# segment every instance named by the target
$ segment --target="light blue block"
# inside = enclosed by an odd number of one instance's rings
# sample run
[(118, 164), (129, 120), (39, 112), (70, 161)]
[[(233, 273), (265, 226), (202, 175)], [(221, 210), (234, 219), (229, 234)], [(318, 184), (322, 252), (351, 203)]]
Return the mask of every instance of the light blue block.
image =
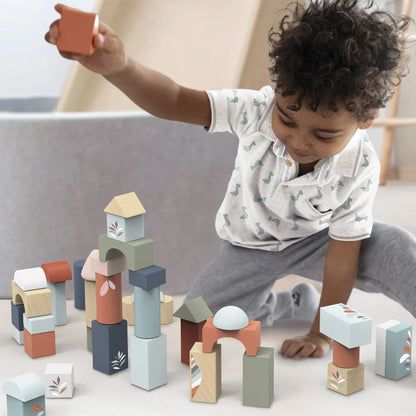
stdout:
[(144, 237), (144, 216), (143, 214), (129, 218), (125, 218), (112, 214), (107, 213), (107, 236), (110, 238), (118, 240), (118, 241), (127, 242), (142, 238)]
[(61, 282), (53, 283), (48, 282), (47, 285), (51, 292), (52, 313), (55, 318), (55, 325), (59, 326), (60, 325), (65, 325), (67, 322), (66, 294), (66, 281)]
[(33, 335), (42, 333), (55, 331), (55, 319), (53, 315), (46, 315), (28, 318), (23, 313), (23, 319), (24, 327), (29, 333)]
[(412, 330), (411, 325), (404, 323), (399, 323), (399, 324), (387, 329), (386, 338), (386, 363), (385, 376), (390, 379), (397, 380), (410, 374), (411, 370), (411, 348)]
[[(36, 410), (38, 407), (43, 409), (42, 416), (46, 416), (45, 397), (44, 395), (28, 401), (24, 402), (17, 399), (8, 395), (7, 396), (7, 416), (29, 416), (36, 415), (40, 414), (41, 410)], [(34, 410), (33, 405), (36, 406)]]
[(130, 366), (131, 384), (147, 390), (151, 390), (167, 383), (167, 339), (165, 334), (162, 334), (156, 338), (148, 339), (137, 338), (132, 334), (130, 337)]
[(320, 308), (320, 332), (324, 334), (348, 348), (353, 348), (363, 346), (371, 343), (371, 336), (372, 322), (370, 318), (350, 308), (342, 303), (332, 305)]
[(134, 318), (135, 336), (141, 338), (157, 338), (161, 333), (160, 295), (160, 288), (158, 287), (148, 290), (147, 290), (134, 286)]

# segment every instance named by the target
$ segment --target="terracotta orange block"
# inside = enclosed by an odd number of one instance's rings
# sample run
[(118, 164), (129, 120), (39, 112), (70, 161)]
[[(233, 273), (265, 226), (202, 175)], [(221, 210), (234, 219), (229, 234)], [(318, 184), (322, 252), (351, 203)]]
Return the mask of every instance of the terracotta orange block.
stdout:
[(61, 18), (59, 22), (59, 30), (57, 42), (58, 49), (62, 51), (92, 55), (95, 49), (93, 46), (93, 37), (98, 34), (99, 18), (97, 14), (84, 12), (80, 10), (68, 7), (64, 7), (61, 12)]
[(237, 339), (245, 346), (247, 356), (256, 356), (257, 353), (260, 347), (261, 339), (261, 325), (259, 321), (249, 321), (249, 325), (245, 328), (238, 330), (223, 330), (216, 328), (213, 324), (213, 318), (209, 318), (203, 328), (202, 334), (203, 350), (204, 353), (211, 353), (214, 345), (218, 339), (225, 337), (229, 337)]
[(102, 324), (116, 324), (121, 322), (123, 318), (122, 307), (121, 273), (120, 273), (107, 277), (96, 272), (96, 297), (97, 317), (97, 321)]
[(181, 362), (189, 366), (189, 353), (195, 342), (202, 342), (202, 331), (206, 321), (203, 321), (199, 323), (195, 323), (181, 318)]
[(56, 283), (68, 280), (72, 280), (72, 273), (70, 265), (67, 261), (55, 261), (57, 262), (46, 263), (42, 264), (41, 267), (45, 273), (46, 278), (49, 283)]
[(360, 347), (348, 348), (339, 343), (335, 341), (333, 343), (333, 363), (336, 367), (345, 368), (353, 368), (359, 366), (360, 351)]
[(36, 334), (31, 334), (24, 328), (24, 347), (26, 352), (33, 358), (42, 357), (56, 354), (55, 339), (55, 331), (48, 332)]

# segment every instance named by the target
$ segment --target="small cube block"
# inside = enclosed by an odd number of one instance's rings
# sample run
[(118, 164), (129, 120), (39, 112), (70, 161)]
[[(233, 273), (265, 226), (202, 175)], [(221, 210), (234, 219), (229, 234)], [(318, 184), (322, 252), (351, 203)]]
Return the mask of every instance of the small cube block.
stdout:
[(51, 332), (55, 330), (55, 320), (53, 315), (45, 315), (31, 318), (27, 318), (25, 314), (23, 315), (24, 327), (31, 335), (38, 334), (47, 332)]
[(328, 389), (335, 391), (344, 395), (349, 395), (360, 390), (364, 388), (364, 364), (360, 363), (357, 367), (351, 368), (343, 368), (335, 366), (332, 362), (328, 364), (327, 381), (327, 385)]
[(129, 270), (129, 282), (131, 285), (139, 287), (143, 289), (149, 290), (162, 285), (162, 284), (166, 283), (166, 269), (155, 265), (150, 266), (136, 271)]
[(61, 18), (59, 22), (59, 32), (57, 42), (57, 46), (59, 50), (68, 52), (92, 55), (94, 52), (93, 39), (94, 35), (98, 34), (99, 20), (98, 15), (91, 13), (87, 13), (80, 10), (74, 9), (66, 6), (62, 8), (61, 14)]
[(371, 319), (341, 303), (320, 308), (320, 332), (324, 334), (348, 348), (353, 348), (365, 345), (371, 343), (371, 335), (372, 323)]
[(100, 324), (97, 320), (92, 320), (92, 341), (93, 363), (93, 368), (107, 374), (113, 374), (128, 368), (127, 323), (124, 319), (119, 323), (111, 325)]
[(74, 391), (74, 367), (73, 363), (48, 363), (46, 367), (45, 374), (45, 382), (46, 398), (72, 398)]
[(36, 334), (31, 334), (24, 328), (24, 347), (26, 352), (33, 358), (47, 356), (56, 354), (55, 339), (55, 331), (48, 332)]
[(12, 323), (19, 331), (23, 331), (24, 327), (23, 322), (24, 304), (16, 305), (11, 300), (11, 313)]
[(411, 358), (412, 336), (412, 329), (411, 325), (394, 320), (391, 320), (377, 326), (376, 343), (376, 374), (389, 378), (393, 380), (397, 380), (411, 373)]
[(167, 383), (167, 340), (165, 334), (161, 334), (158, 337), (150, 339), (144, 339), (136, 337), (132, 334), (130, 337), (131, 379), (131, 384), (147, 390), (151, 390), (161, 386)]

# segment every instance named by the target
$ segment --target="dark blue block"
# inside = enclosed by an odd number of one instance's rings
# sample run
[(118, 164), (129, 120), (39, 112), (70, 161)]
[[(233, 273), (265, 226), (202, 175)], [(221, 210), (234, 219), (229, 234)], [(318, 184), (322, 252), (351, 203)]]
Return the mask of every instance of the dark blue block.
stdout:
[(78, 260), (73, 263), (73, 274), (74, 296), (74, 307), (81, 310), (85, 310), (85, 285), (84, 280), (81, 275), (81, 272), (86, 260), (85, 259), (81, 260)]
[(154, 265), (149, 267), (134, 271), (129, 270), (129, 283), (134, 286), (139, 287), (143, 289), (148, 290), (152, 289), (166, 283), (166, 269), (159, 266)]
[(128, 368), (128, 350), (127, 327), (127, 321), (123, 320), (117, 324), (107, 325), (99, 323), (97, 320), (92, 320), (92, 342), (93, 364), (93, 368), (107, 374), (112, 374), (124, 370)]
[(23, 314), (25, 310), (24, 305), (25, 304), (15, 305), (12, 300), (11, 303), (11, 313), (12, 323), (19, 331), (23, 331), (24, 330), (23, 319)]

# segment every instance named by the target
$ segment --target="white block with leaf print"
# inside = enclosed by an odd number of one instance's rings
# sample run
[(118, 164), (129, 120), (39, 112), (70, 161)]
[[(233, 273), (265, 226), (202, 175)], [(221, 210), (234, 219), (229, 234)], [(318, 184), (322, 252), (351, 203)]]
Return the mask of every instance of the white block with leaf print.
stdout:
[(45, 397), (48, 398), (72, 398), (74, 391), (74, 367), (73, 363), (50, 363), (46, 365), (45, 376), (45, 388), (46, 392)]

